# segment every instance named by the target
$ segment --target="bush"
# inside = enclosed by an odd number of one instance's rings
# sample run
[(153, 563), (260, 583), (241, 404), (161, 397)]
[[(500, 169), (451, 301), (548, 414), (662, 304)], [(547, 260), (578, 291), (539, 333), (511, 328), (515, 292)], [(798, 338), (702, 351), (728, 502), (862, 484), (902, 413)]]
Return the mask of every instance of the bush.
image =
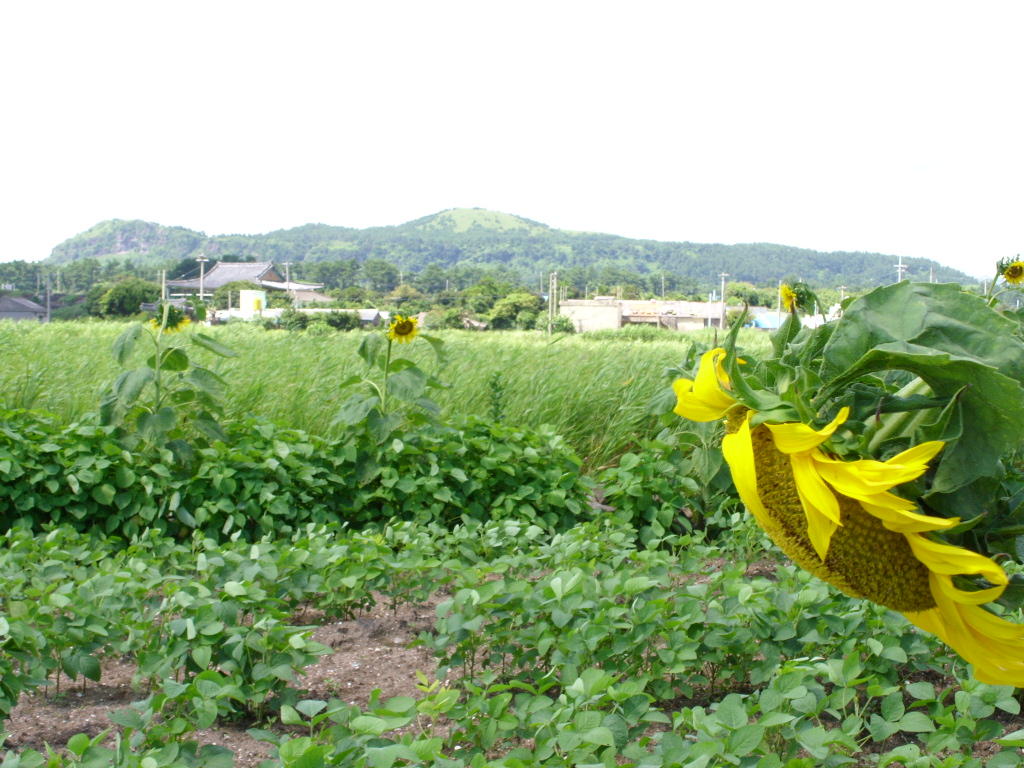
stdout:
[(323, 315), (327, 324), (333, 329), (342, 331), (357, 330), (362, 327), (360, 316), (358, 312), (331, 312)]
[(291, 531), (300, 524), (342, 521), (354, 526), (382, 524), (395, 517), (452, 523), (465, 517), (482, 520), (519, 516), (561, 528), (570, 526), (587, 508), (588, 481), (580, 475), (580, 461), (559, 437), (549, 432), (517, 429), (470, 418), (451, 428), (425, 424), (397, 434), (384, 446), (379, 446), (362, 430), (352, 429), (337, 440), (321, 439), (253, 417), (226, 427), (228, 439), (197, 450), (189, 467), (178, 464), (167, 450), (128, 453), (115, 438), (115, 429), (86, 422), (65, 426), (38, 412), (0, 410), (0, 531), (19, 525), (39, 529), (49, 523), (65, 523), (78, 530), (131, 537), (147, 527), (175, 536), (190, 536), (195, 528), (218, 540), (240, 531), (244, 539)]

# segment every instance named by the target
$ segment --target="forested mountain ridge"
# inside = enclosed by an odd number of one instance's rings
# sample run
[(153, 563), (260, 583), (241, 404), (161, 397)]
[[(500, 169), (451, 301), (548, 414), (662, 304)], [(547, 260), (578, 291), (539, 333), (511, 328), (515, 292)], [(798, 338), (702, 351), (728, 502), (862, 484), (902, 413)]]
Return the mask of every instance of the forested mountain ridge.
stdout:
[[(87, 258), (120, 258), (148, 266), (206, 255), (212, 258), (296, 263), (298, 275), (317, 262), (338, 260), (383, 260), (412, 275), (432, 264), (448, 270), (457, 267), (500, 267), (535, 285), (539, 276), (555, 270), (568, 279), (594, 277), (614, 285), (616, 273), (671, 277), (673, 283), (700, 288), (718, 285), (720, 272), (729, 273), (730, 280), (770, 286), (785, 277), (795, 277), (821, 287), (845, 286), (854, 291), (894, 281), (896, 256), (856, 252), (821, 252), (777, 244), (755, 243), (729, 245), (632, 239), (608, 234), (559, 230), (518, 216), (486, 210), (462, 208), (445, 211), (399, 225), (362, 229), (313, 224), (256, 235), (208, 235), (182, 227), (168, 227), (149, 222), (117, 220), (105, 221), (55, 247), (45, 263), (54, 267)], [(974, 278), (925, 258), (904, 258), (908, 279), (974, 283)]]

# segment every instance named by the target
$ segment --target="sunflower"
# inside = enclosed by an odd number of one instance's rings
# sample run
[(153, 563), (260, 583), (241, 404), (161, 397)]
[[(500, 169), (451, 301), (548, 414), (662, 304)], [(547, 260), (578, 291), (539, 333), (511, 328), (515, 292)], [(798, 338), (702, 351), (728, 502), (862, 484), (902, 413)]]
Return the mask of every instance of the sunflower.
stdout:
[(1003, 271), (1003, 276), (1008, 284), (1018, 285), (1024, 282), (1024, 262), (1018, 259), (1010, 263)]
[(789, 312), (796, 312), (798, 298), (796, 293), (789, 285), (783, 284), (780, 288), (780, 294), (783, 306)]
[[(162, 333), (174, 333), (186, 330), (191, 324), (191, 319), (187, 316), (179, 312), (177, 318), (168, 317), (167, 324)], [(150, 327), (155, 331), (160, 331), (161, 325), (161, 321), (153, 317), (149, 322)]]
[(390, 340), (402, 343), (410, 342), (418, 333), (418, 319), (410, 316), (395, 315), (390, 324), (387, 335)]
[[(867, 459), (848, 461), (831, 456), (820, 448), (849, 416), (845, 407), (832, 422), (818, 431), (803, 423), (755, 424), (755, 412), (733, 399), (722, 364), (727, 352), (717, 348), (704, 355), (695, 381), (675, 382), (678, 414), (701, 422), (726, 417), (727, 429), (722, 448), (742, 501), (768, 535), (797, 564), (851, 596), (869, 600), (904, 614), (915, 625), (938, 636), (974, 666), (976, 679), (986, 683), (1024, 686), (1024, 628), (999, 617), (980, 606), (999, 597), (1009, 582), (1001, 567), (986, 556), (932, 539), (930, 534), (956, 526), (960, 520), (923, 515), (913, 502), (891, 493), (892, 488), (920, 476), (944, 444), (936, 441), (920, 444), (884, 462)], [(955, 575), (983, 576), (993, 587), (965, 592), (952, 581)]]

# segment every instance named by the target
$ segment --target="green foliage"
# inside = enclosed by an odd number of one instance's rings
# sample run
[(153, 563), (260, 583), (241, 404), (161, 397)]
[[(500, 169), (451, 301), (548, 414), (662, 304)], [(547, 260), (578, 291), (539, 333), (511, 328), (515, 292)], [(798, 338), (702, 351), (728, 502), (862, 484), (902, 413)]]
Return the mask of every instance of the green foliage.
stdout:
[(160, 297), (160, 286), (155, 283), (135, 278), (126, 278), (116, 283), (104, 292), (97, 305), (98, 313), (106, 317), (129, 317), (139, 313), (141, 304), (157, 301)]
[[(984, 746), (990, 766), (1020, 766), (1024, 733), (1005, 727), (1021, 710), (1011, 687), (982, 685), (961, 674), (934, 639), (911, 631), (904, 617), (846, 597), (791, 565), (757, 577), (692, 536), (669, 537), (660, 550), (636, 546), (636, 530), (611, 521), (584, 523), (554, 536), (530, 521), (509, 518), (441, 528), (433, 524), (402, 523), (375, 535), (316, 525), (249, 543), (197, 536), (183, 543), (148, 533), (120, 547), (61, 527), (39, 536), (20, 529), (0, 538), (0, 640), (14, 663), (0, 666), (0, 687), (10, 703), (54, 672), (61, 658), (136, 657), (136, 685), (147, 689), (138, 701), (109, 715), (119, 732), (72, 736), (63, 751), (7, 753), (5, 766), (229, 766), (232, 755), (225, 749), (199, 746), (195, 732), (243, 715), (260, 718), (248, 733), (273, 747), (267, 768), (311, 765), (394, 766), (735, 765), (830, 767), (861, 761), (881, 764), (980, 767), (971, 751)], [(442, 665), (436, 680), (417, 675), (418, 696), (383, 699), (377, 690), (364, 706), (313, 699), (295, 687), (298, 674), (327, 650), (313, 642), (295, 613), (307, 607), (349, 617), (376, 594), (416, 602), (440, 587), (446, 590), (433, 631), (419, 636)]]

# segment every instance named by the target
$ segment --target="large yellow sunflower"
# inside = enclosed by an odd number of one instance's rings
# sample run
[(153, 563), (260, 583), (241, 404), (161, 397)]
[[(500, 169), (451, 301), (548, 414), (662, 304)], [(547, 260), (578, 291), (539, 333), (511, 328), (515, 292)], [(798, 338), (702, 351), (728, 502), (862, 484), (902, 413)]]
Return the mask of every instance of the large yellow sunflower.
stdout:
[(1018, 285), (1024, 282), (1024, 261), (1016, 260), (1007, 265), (1003, 272), (1003, 276), (1007, 283)]
[(402, 343), (410, 342), (418, 333), (418, 318), (409, 316), (396, 315), (391, 321), (387, 335), (390, 340)]
[[(695, 381), (675, 381), (678, 414), (699, 422), (727, 418), (723, 451), (742, 501), (768, 535), (794, 562), (853, 597), (864, 598), (902, 613), (915, 625), (938, 636), (974, 666), (976, 678), (983, 682), (1024, 687), (1024, 626), (1010, 623), (980, 606), (1001, 596), (1009, 580), (1000, 566), (986, 556), (932, 539), (929, 534), (953, 527), (960, 521), (921, 514), (914, 503), (890, 492), (894, 487), (919, 477), (944, 444), (937, 442), (922, 443), (884, 462), (867, 459), (843, 461), (820, 448), (848, 417), (846, 409), (820, 431), (800, 423), (751, 425), (755, 412), (733, 399), (722, 363), (727, 353), (719, 348), (704, 354)], [(994, 587), (967, 592), (953, 584), (955, 575), (983, 575)]]

